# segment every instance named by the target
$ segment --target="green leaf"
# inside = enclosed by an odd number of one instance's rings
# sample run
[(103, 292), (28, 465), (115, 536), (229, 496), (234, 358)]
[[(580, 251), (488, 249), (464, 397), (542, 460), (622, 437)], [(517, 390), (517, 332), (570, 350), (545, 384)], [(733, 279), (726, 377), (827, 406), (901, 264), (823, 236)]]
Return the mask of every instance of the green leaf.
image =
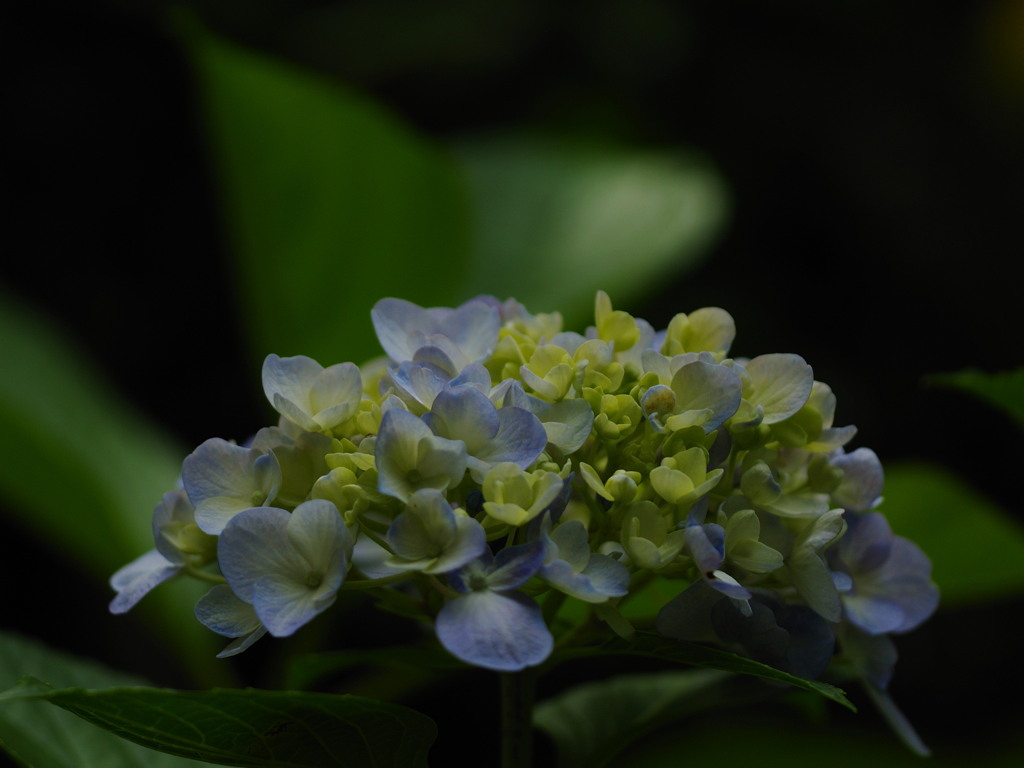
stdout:
[(944, 468), (920, 463), (902, 463), (886, 466), (884, 501), (882, 508), (895, 532), (914, 541), (932, 559), (933, 577), (940, 589), (942, 606), (1016, 597), (1024, 593), (1024, 528), (995, 504)]
[(960, 389), (1001, 410), (1015, 420), (1018, 426), (1024, 428), (1024, 367), (1013, 370), (995, 373), (988, 373), (975, 369), (970, 369), (953, 373), (931, 375), (927, 379), (928, 383)]
[(612, 764), (617, 768), (664, 768), (668, 766), (783, 766), (793, 768), (960, 768), (975, 765), (991, 768), (1016, 768), (1024, 763), (1024, 746), (1018, 728), (994, 728), (982, 738), (961, 728), (942, 728), (947, 721), (937, 716), (932, 730), (936, 732), (933, 754), (926, 760), (909, 753), (901, 743), (868, 718), (858, 719), (854, 724), (830, 720), (814, 722), (791, 710), (774, 708), (736, 717), (699, 717), (639, 742)]
[(719, 698), (715, 690), (729, 675), (715, 670), (684, 670), (622, 675), (576, 686), (558, 696), (540, 703), (534, 711), (534, 725), (548, 734), (557, 745), (560, 768), (598, 768), (607, 764), (622, 750), (650, 731), (695, 712), (706, 712)]
[(843, 690), (830, 684), (798, 677), (742, 656), (707, 646), (670, 639), (650, 632), (637, 632), (632, 640), (626, 641), (617, 639), (598, 647), (573, 649), (562, 652), (555, 658), (555, 662), (576, 658), (612, 655), (640, 656), (669, 662), (754, 676), (814, 692), (855, 711), (854, 705), (847, 699)]
[(209, 691), (181, 691), (139, 687), (100, 689), (68, 688), (59, 690), (28, 676), (0, 696), (0, 702), (24, 698), (45, 700), (140, 745), (172, 754), (227, 765), (273, 768), (362, 768), (418, 768), (427, 764), (425, 755), (436, 737), (436, 725), (426, 716), (405, 707), (355, 696), (283, 691), (213, 689)]
[(0, 356), (17, 364), (7, 365), (0, 379), (0, 487), (5, 497), (5, 507), (19, 512), (15, 522), (44, 536), (102, 577), (152, 547), (151, 512), (165, 491), (174, 486), (185, 453), (125, 405), (58, 331), (46, 321), (0, 294)]
[(708, 162), (694, 155), (507, 137), (463, 142), (456, 147), (472, 192), (477, 230), (470, 292), (517, 298), (532, 312), (561, 311), (569, 329), (592, 323), (594, 295), (599, 288), (607, 291), (616, 307), (622, 308), (661, 281), (697, 263), (725, 221), (727, 204), (724, 184)]
[[(12, 516), (4, 524), (22, 527), (66, 555), (69, 561), (104, 583), (115, 570), (153, 547), (151, 513), (165, 491), (175, 486), (185, 452), (120, 399), (55, 326), (0, 292), (0, 356), (18, 364), (6, 366), (0, 381), (0, 490), (5, 498), (2, 509)], [(141, 612), (160, 625), (160, 636), (177, 649), (195, 670), (211, 671), (216, 637), (191, 618), (191, 605), (203, 589), (197, 584), (180, 581), (162, 586), (140, 606)]]
[[(206, 764), (175, 756), (156, 752), (124, 740), (46, 702), (25, 699), (0, 701), (0, 747), (23, 765), (39, 768), (80, 768), (84, 766), (101, 766), (105, 768), (189, 768)], [(54, 686), (95, 688), (144, 684), (138, 678), (114, 671), (94, 662), (77, 658), (45, 647), (39, 642), (10, 633), (0, 633), (0, 691), (12, 687), (26, 672), (43, 678)]]
[(467, 298), (462, 277), (468, 257), (469, 222), (465, 190), (451, 158), (422, 139), (379, 106), (342, 85), (219, 39), (191, 24), (180, 24), (200, 87), (201, 104), (218, 175), (240, 283), (238, 304), (252, 333), (254, 354), (309, 355), (326, 364), (381, 355), (369, 318), (373, 303), (387, 295), (425, 304), (459, 304)]

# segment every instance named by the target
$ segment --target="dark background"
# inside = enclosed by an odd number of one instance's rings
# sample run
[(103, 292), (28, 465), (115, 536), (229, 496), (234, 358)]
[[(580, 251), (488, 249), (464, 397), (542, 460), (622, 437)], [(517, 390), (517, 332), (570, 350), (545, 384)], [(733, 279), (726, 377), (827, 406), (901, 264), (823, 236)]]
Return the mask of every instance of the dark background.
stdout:
[[(871, 445), (885, 462), (922, 457), (961, 475), (1024, 522), (1019, 500), (1020, 434), (987, 407), (957, 392), (926, 386), (925, 375), (973, 367), (995, 372), (1021, 366), (1021, 209), (1024, 171), (1024, 3), (881, 0), (844, 3), (638, 0), (614, 2), (270, 2), (184, 2), (216, 33), (356, 85), (438, 142), (493, 129), (526, 129), (573, 137), (611, 138), (637, 147), (695, 147), (711, 158), (729, 186), (733, 216), (705, 261), (626, 309), (662, 327), (675, 312), (719, 304), (734, 314), (739, 331), (733, 353), (799, 352), (839, 396), (838, 422), (858, 424), (857, 445)], [(212, 435), (244, 436), (269, 418), (237, 319), (223, 222), (188, 65), (165, 25), (162, 4), (35, 2), (4, 11), (8, 140), (2, 146), (8, 217), (0, 285), (57, 320), (126, 398), (190, 448)], [(1019, 706), (996, 707), (993, 686), (1021, 689), (1019, 601), (942, 613), (902, 641), (895, 691), (926, 737), (955, 749), (974, 740), (998, 740), (1021, 719)], [(115, 663), (103, 634), (116, 626), (92, 612), (107, 600), (103, 585), (70, 584), (44, 546), (11, 531), (0, 545), (3, 557), (48, 558), (45, 577), (58, 586), (60, 609), (38, 612), (24, 593), (10, 595), (24, 629), (53, 644)], [(168, 668), (138, 652), (126, 663), (166, 683)]]

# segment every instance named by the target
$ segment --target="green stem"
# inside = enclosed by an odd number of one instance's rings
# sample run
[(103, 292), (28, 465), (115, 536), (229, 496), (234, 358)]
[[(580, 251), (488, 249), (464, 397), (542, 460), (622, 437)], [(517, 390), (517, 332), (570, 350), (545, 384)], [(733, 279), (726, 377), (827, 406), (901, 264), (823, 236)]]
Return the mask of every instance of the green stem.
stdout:
[(536, 674), (534, 670), (526, 670), (515, 673), (501, 673), (502, 745), (501, 768), (529, 768), (532, 764), (532, 714), (535, 690)]
[(219, 574), (208, 571), (204, 571), (197, 567), (189, 564), (185, 566), (184, 571), (189, 575), (200, 580), (216, 584), (226, 584), (226, 578)]

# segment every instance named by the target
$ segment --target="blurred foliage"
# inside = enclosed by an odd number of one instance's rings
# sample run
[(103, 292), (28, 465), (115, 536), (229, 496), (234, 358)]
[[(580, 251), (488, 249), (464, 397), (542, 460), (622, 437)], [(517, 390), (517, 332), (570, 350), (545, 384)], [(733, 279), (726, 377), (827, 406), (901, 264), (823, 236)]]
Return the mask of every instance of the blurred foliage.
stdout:
[(415, 302), (445, 305), (461, 304), (465, 286), (457, 276), (466, 271), (468, 258), (467, 199), (453, 162), (370, 101), (341, 87), (218, 40), (190, 23), (180, 24), (201, 87), (206, 125), (219, 173), (236, 264), (238, 303), (244, 309), (257, 360), (270, 350), (311, 356), (328, 364), (343, 360), (363, 361), (379, 354), (368, 315), (382, 288)]
[[(67, 768), (74, 765), (101, 765), (105, 768), (138, 768), (141, 764), (153, 768), (194, 768), (207, 764), (147, 749), (94, 726), (71, 712), (62, 710), (43, 701), (26, 699), (18, 701), (3, 701), (0, 705), (0, 746), (22, 764), (40, 768)], [(37, 640), (11, 633), (0, 633), (0, 692), (13, 688), (24, 675), (41, 676), (57, 688), (98, 688), (145, 685), (146, 680), (39, 645)]]
[(1019, 597), (1024, 591), (1024, 528), (980, 492), (972, 488), (955, 475), (933, 466), (921, 463), (901, 463), (886, 468), (886, 482), (883, 509), (895, 532), (915, 542), (928, 554), (933, 564), (933, 578), (940, 588), (942, 605), (946, 608), (983, 601)]
[(1004, 371), (993, 374), (974, 369), (970, 369), (954, 373), (938, 374), (928, 377), (927, 381), (932, 384), (961, 390), (970, 394), (989, 404), (1014, 420), (1019, 428), (1024, 429), (1024, 367), (1009, 371)]

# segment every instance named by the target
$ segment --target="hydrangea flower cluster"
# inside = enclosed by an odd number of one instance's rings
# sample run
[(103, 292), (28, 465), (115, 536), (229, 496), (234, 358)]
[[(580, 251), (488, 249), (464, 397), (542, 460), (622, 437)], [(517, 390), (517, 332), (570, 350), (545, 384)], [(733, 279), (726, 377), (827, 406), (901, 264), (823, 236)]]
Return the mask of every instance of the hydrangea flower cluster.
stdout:
[(885, 689), (895, 656), (889, 636), (915, 627), (931, 614), (939, 600), (927, 559), (914, 544), (892, 533), (880, 511), (883, 468), (871, 449), (846, 450), (856, 428), (834, 425), (836, 397), (798, 354), (765, 354), (751, 359), (729, 358), (735, 321), (719, 307), (675, 315), (664, 331), (613, 307), (606, 293), (597, 293), (594, 324), (582, 334), (563, 330), (560, 314), (530, 314), (519, 302), (479, 296), (457, 308), (423, 308), (393, 297), (377, 302), (371, 317), (386, 359), (324, 366), (308, 357), (267, 357), (262, 370), (263, 391), (281, 418), (242, 445), (214, 437), (184, 459), (180, 488), (165, 495), (152, 517), (156, 548), (114, 574), (112, 612), (125, 612), (155, 586), (180, 573), (214, 582), (194, 610), (201, 623), (232, 640), (221, 656), (239, 653), (263, 635), (288, 636), (331, 606), (341, 588), (406, 595), (431, 622), (442, 647), (468, 664), (510, 672), (545, 662), (554, 647), (551, 627), (565, 601), (580, 601), (620, 636), (633, 632), (622, 608), (652, 578), (679, 585), (657, 615), (656, 630), (673, 639), (713, 643), (804, 677), (819, 676), (839, 648), (880, 691)]

